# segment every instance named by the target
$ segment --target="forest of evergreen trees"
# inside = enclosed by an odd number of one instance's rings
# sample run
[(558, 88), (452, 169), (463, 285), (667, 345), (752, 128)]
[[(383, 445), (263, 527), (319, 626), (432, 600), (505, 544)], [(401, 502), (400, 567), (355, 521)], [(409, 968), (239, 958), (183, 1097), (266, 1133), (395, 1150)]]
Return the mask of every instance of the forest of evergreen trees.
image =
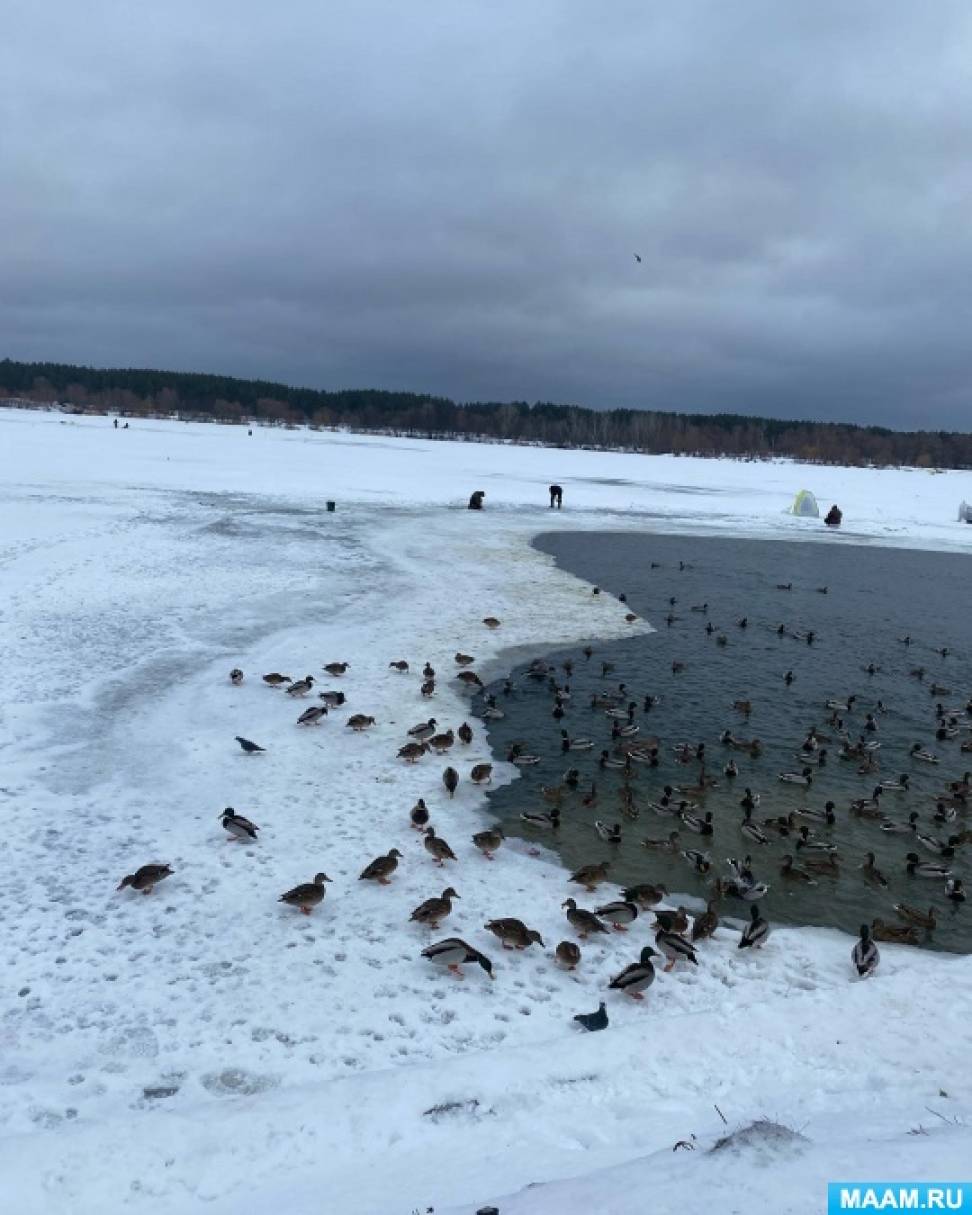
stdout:
[(972, 467), (972, 434), (934, 431), (904, 432), (845, 424), (771, 419), (732, 414), (687, 414), (631, 409), (603, 411), (543, 402), (459, 402), (426, 394), (372, 390), (325, 391), (225, 376), (140, 369), (102, 369), (51, 363), (25, 363), (0, 359), (0, 401), (14, 399), (26, 405), (62, 404), (81, 411), (241, 422), (245, 421), (408, 434), (429, 438), (474, 438), (549, 446), (618, 449), (641, 452), (760, 457), (785, 456), (812, 462), (962, 468)]

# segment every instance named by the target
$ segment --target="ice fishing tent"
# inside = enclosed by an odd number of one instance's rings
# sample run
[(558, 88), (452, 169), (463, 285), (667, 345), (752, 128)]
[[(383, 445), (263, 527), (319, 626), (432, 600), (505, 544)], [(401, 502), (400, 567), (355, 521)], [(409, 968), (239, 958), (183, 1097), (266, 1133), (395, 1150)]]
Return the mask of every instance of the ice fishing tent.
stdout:
[(972, 506), (963, 501), (959, 507), (958, 518), (959, 522), (972, 523)]
[(796, 516), (818, 518), (819, 514), (819, 508), (814, 494), (806, 490), (800, 490), (796, 495), (791, 508), (791, 513)]

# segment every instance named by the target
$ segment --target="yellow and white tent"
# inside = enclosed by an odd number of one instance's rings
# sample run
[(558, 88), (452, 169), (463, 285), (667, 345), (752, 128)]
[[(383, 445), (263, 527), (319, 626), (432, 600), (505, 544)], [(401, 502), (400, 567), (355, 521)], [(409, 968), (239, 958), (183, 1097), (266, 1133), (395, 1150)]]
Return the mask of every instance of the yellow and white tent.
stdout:
[(809, 490), (800, 490), (796, 495), (792, 505), (790, 513), (797, 516), (819, 518), (819, 509), (815, 496)]

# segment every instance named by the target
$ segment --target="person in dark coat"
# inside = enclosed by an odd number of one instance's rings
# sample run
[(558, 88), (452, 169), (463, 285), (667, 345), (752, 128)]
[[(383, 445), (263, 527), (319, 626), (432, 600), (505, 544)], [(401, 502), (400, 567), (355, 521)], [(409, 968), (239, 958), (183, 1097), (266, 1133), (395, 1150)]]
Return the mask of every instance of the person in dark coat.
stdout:
[(842, 521), (842, 513), (835, 503), (830, 509), (824, 520), (826, 525), (833, 527), (840, 526)]
[(479, 510), (483, 509), (483, 500), (485, 497), (485, 491), (476, 490), (470, 497), (468, 505), (468, 509), (473, 510)]
[(563, 490), (561, 486), (557, 484), (553, 484), (549, 486), (550, 502), (550, 508), (562, 509), (562, 504)]

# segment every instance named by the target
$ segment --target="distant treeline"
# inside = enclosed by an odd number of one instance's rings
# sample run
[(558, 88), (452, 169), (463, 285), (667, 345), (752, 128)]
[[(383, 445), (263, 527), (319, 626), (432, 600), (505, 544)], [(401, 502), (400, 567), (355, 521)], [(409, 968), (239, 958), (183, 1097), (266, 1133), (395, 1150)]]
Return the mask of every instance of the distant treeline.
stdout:
[(605, 411), (543, 402), (461, 402), (426, 394), (363, 389), (332, 392), (216, 375), (137, 369), (101, 369), (50, 363), (25, 363), (0, 359), (0, 400), (13, 397), (29, 405), (58, 403), (83, 411), (242, 422), (252, 420), (276, 424), (388, 432), (432, 438), (485, 438), (497, 441), (561, 447), (758, 458), (784, 456), (810, 462), (972, 468), (972, 434), (949, 432), (898, 432), (879, 427), (761, 418), (735, 414), (689, 414), (623, 409)]

